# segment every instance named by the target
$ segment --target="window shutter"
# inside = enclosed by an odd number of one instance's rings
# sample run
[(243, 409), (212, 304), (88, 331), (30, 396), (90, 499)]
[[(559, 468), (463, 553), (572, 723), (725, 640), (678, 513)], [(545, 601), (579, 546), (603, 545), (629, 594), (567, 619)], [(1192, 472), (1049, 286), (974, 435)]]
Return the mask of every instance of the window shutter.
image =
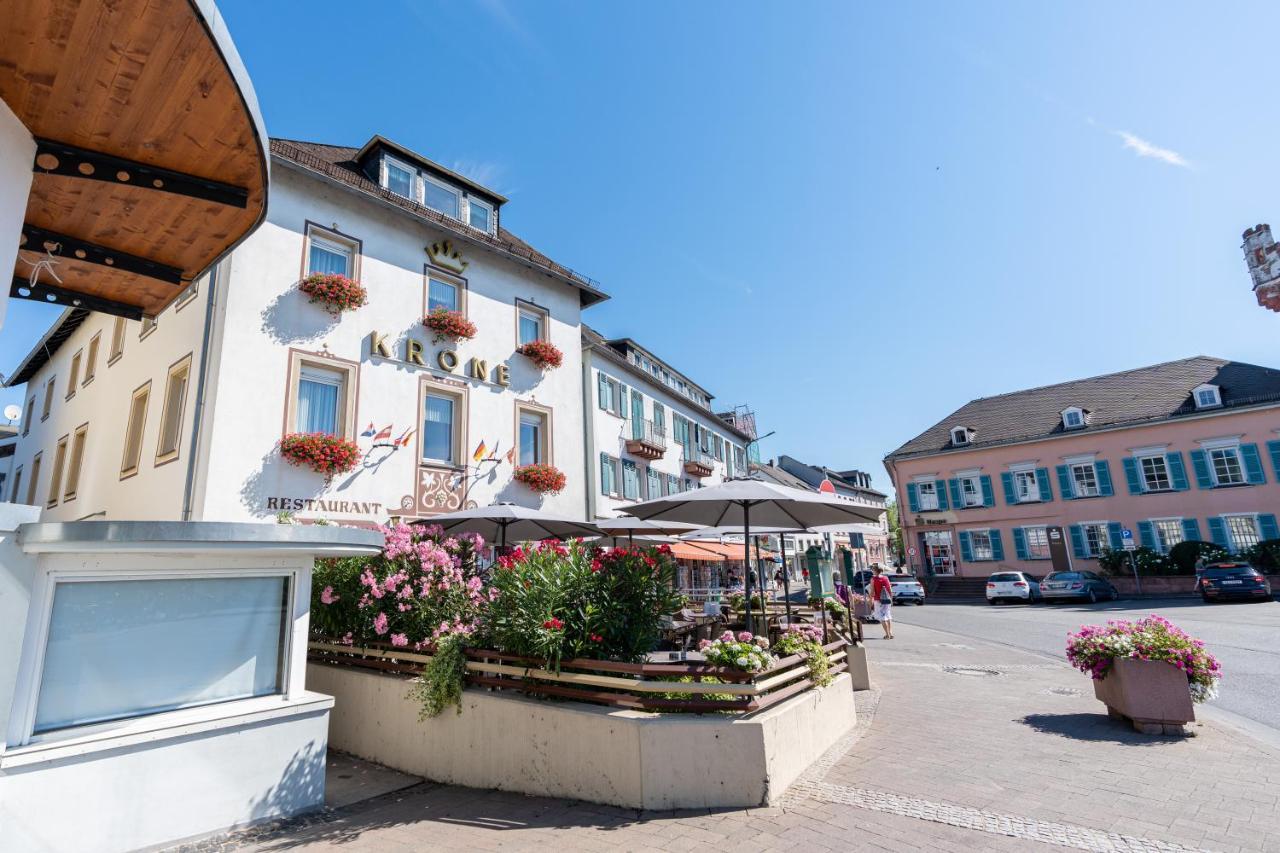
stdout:
[(1183, 459), (1181, 452), (1174, 451), (1165, 455), (1170, 473), (1170, 478), (1172, 489), (1176, 491), (1188, 490), (1189, 486)]
[(1112, 480), (1108, 462), (1105, 460), (1100, 460), (1094, 463), (1096, 477), (1100, 496), (1107, 497), (1112, 496), (1114, 492)]
[(598, 405), (600, 409), (607, 411), (610, 409), (609, 392), (609, 385), (607, 377), (602, 373), (597, 373), (598, 379)]
[(613, 494), (614, 490), (614, 472), (611, 459), (607, 454), (602, 453), (600, 458), (601, 464), (601, 493), (607, 496)]
[(1280, 539), (1280, 525), (1277, 524), (1277, 516), (1274, 514), (1258, 514), (1257, 519), (1260, 537), (1262, 541)]
[(1138, 524), (1140, 544), (1144, 547), (1157, 551), (1157, 543), (1153, 524), (1149, 521), (1140, 521)]
[(966, 562), (974, 562), (971, 534), (967, 531), (961, 531), (959, 534), (959, 540), (962, 560)]
[(907, 484), (907, 491), (909, 511), (912, 513), (917, 513), (920, 511), (919, 507), (918, 488), (916, 483), (912, 482)]
[(1246, 481), (1250, 484), (1264, 484), (1266, 480), (1257, 444), (1253, 443), (1240, 444), (1239, 450), (1246, 477)]
[(1108, 522), (1107, 527), (1111, 550), (1123, 550), (1122, 526), (1120, 522)]
[(1231, 546), (1224, 519), (1218, 516), (1213, 516), (1208, 519), (1208, 523), (1211, 541), (1229, 551)]
[(934, 484), (935, 488), (935, 493), (938, 499), (938, 510), (943, 511), (948, 510), (947, 487), (946, 480), (936, 480)]
[(1024, 530), (1019, 527), (1014, 527), (1013, 534), (1017, 559), (1024, 560), (1030, 559)]
[(994, 507), (994, 497), (992, 481), (990, 475), (981, 475), (980, 480), (984, 507)]
[(1142, 482), (1139, 473), (1137, 460), (1131, 457), (1127, 457), (1123, 459), (1123, 463), (1128, 491), (1130, 495), (1138, 495), (1143, 493)]
[(1069, 529), (1072, 544), (1073, 554), (1076, 558), (1085, 559), (1088, 557), (1083, 530), (1081, 526), (1072, 524)]
[(1195, 518), (1182, 518), (1183, 533), (1185, 541), (1201, 541), (1200, 529), (1198, 522)]
[(1069, 500), (1074, 498), (1074, 486), (1071, 479), (1071, 474), (1067, 465), (1057, 465), (1056, 472), (1059, 483), (1060, 492), (1064, 500)]
[(1036, 468), (1036, 479), (1040, 494), (1040, 498), (1042, 502), (1053, 502), (1053, 497), (1048, 468)]
[(1013, 473), (1005, 471), (1001, 475), (1002, 484), (1005, 501), (1007, 505), (1013, 505), (1017, 503), (1013, 482)]
[(1213, 487), (1213, 484), (1205, 451), (1197, 449), (1198, 450), (1189, 451), (1198, 488), (1203, 489), (1209, 489)]
[(1278, 481), (1280, 481), (1280, 440), (1274, 440), (1267, 443), (1268, 451), (1271, 459), (1273, 470)]
[(960, 487), (960, 482), (958, 478), (950, 478), (947, 481), (951, 497), (952, 506), (956, 509), (961, 509), (965, 507)]
[(1001, 561), (1005, 558), (1003, 545), (1001, 535), (999, 530), (991, 529), (989, 533), (991, 543), (992, 557), (992, 561)]

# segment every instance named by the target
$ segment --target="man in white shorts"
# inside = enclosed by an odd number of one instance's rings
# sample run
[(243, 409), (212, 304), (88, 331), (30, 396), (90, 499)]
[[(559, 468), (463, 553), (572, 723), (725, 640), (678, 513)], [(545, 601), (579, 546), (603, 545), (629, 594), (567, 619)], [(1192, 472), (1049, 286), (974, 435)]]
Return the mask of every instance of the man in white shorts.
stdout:
[(873, 570), (873, 576), (870, 588), (871, 596), (875, 604), (875, 615), (883, 630), (885, 639), (893, 639), (892, 624), (892, 609), (893, 599), (892, 586), (888, 578), (883, 575), (883, 569), (877, 565)]

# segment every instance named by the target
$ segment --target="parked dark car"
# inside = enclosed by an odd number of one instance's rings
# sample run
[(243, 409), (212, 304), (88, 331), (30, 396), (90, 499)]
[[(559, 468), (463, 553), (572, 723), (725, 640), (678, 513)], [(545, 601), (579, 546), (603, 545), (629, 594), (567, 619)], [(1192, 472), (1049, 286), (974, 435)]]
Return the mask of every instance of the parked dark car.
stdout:
[(1241, 599), (1265, 601), (1272, 599), (1272, 589), (1266, 577), (1247, 562), (1220, 562), (1205, 566), (1198, 573), (1197, 585), (1203, 601), (1208, 602), (1232, 599)]
[(1093, 572), (1085, 571), (1052, 572), (1044, 578), (1040, 585), (1040, 590), (1043, 600), (1048, 601), (1067, 599), (1085, 599), (1092, 603), (1102, 600), (1115, 601), (1119, 595), (1117, 590), (1109, 581)]

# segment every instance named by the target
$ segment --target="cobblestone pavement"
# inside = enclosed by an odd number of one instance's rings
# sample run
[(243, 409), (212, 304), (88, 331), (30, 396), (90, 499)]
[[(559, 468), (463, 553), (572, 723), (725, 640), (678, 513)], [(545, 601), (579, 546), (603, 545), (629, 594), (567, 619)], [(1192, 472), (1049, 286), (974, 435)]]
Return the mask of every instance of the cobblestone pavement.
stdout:
[(1190, 849), (1280, 851), (1280, 752), (1217, 725), (1195, 725), (1193, 738), (1146, 738), (1107, 718), (1086, 677), (1066, 667), (1004, 647), (973, 641), (957, 643), (952, 635), (903, 625), (895, 641), (868, 640), (877, 691), (859, 694), (859, 721), (855, 730), (807, 772), (776, 808), (656, 813), (425, 783), (347, 807), (196, 846), (200, 850), (520, 850), (555, 846), (562, 850), (846, 850), (1013, 850), (1174, 851)]

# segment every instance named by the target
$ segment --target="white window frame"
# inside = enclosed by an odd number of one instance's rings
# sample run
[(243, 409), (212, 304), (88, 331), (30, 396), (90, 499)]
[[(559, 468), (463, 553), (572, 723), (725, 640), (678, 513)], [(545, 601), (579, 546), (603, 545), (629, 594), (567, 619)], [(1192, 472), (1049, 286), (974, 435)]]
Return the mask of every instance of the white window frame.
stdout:
[[(976, 472), (957, 472), (962, 506), (966, 508), (980, 507), (984, 505), (980, 474)], [(967, 487), (972, 486), (971, 490)]]
[[(380, 186), (393, 194), (421, 204), (422, 194), (419, 184), (419, 178), (418, 169), (407, 162), (384, 152), (381, 163)], [(409, 173), (410, 195), (405, 196), (390, 189), (389, 172), (389, 166), (394, 166)]]
[[(1135, 452), (1134, 457), (1138, 466), (1138, 471), (1143, 492), (1167, 492), (1172, 490), (1172, 476), (1169, 468), (1166, 448), (1162, 448), (1158, 451), (1151, 451)], [(1157, 460), (1159, 465), (1163, 472), (1166, 483), (1162, 486), (1153, 487), (1148, 479), (1146, 467), (1144, 463), (1147, 460)]]
[[(1220, 516), (1222, 518), (1230, 546), (1230, 550), (1235, 553), (1241, 552), (1263, 540), (1259, 528), (1256, 513), (1228, 513)], [(1252, 526), (1252, 542), (1242, 545), (1238, 543), (1236, 534), (1232, 527), (1232, 521), (1248, 519)]]
[(953, 446), (965, 446), (970, 443), (969, 436), (969, 430), (965, 427), (955, 427), (951, 429), (951, 442)]
[[(1106, 550), (1110, 550), (1110, 534), (1109, 521), (1087, 521), (1078, 523), (1082, 533), (1087, 558), (1096, 559)], [(1090, 547), (1089, 534), (1090, 529), (1096, 530), (1099, 547), (1096, 551)]]
[[(469, 195), (467, 197), (467, 224), (471, 227), (488, 234), (494, 233), (495, 211), (494, 206), (488, 203)], [(474, 207), (479, 207), (485, 210), (488, 216), (488, 227), (480, 228), (473, 223), (471, 212)]]
[[(986, 529), (976, 529), (967, 531), (969, 535), (972, 558), (973, 562), (988, 562), (994, 560), (994, 556), (993, 541), (991, 536), (992, 530), (988, 528)], [(985, 538), (985, 548), (980, 552), (977, 536), (981, 536)]]
[(357, 261), (359, 253), (356, 241), (340, 236), (329, 230), (308, 224), (307, 239), (304, 256), (305, 275), (315, 274), (311, 268), (311, 250), (313, 246), (318, 246), (322, 249), (333, 254), (344, 256), (346, 260), (345, 272), (341, 273), (354, 281), (357, 277)]
[[(1162, 518), (1153, 518), (1148, 520), (1152, 527), (1152, 531), (1158, 553), (1167, 555), (1173, 547), (1186, 540), (1182, 517), (1164, 517)], [(1165, 542), (1162, 525), (1168, 525), (1175, 541)]]
[[(1061, 418), (1064, 429), (1073, 430), (1083, 428), (1086, 424), (1086, 419), (1084, 410), (1078, 407), (1069, 407), (1061, 411)], [(1074, 416), (1075, 423), (1070, 422)]]
[[(463, 212), (463, 194), (458, 188), (427, 174), (423, 174), (419, 177), (421, 182), (420, 195), (420, 203), (427, 208), (461, 223)], [(456, 205), (454, 214), (439, 210), (427, 203), (426, 198), (426, 186), (430, 183), (454, 196)]]
[[(1079, 462), (1067, 463), (1071, 481), (1074, 497), (1096, 497), (1100, 495), (1100, 489), (1097, 476), (1096, 462), (1090, 461), (1088, 462)], [(1079, 475), (1082, 471), (1087, 473), (1088, 478), (1092, 483), (1091, 488), (1083, 484)]]
[[(934, 511), (938, 511), (940, 506), (940, 501), (937, 492), (936, 480), (931, 479), (917, 481), (917, 498), (920, 511), (925, 512)], [(927, 502), (925, 488), (927, 487), (929, 500)]]
[[(1043, 484), (1039, 482), (1039, 476), (1035, 467), (1022, 467), (1011, 470), (1014, 487), (1014, 495), (1017, 503), (1036, 503), (1041, 502)], [(1021, 486), (1029, 480), (1033, 488), (1028, 489), (1024, 498)]]
[(515, 443), (517, 447), (516, 464), (525, 464), (520, 461), (523, 452), (523, 445), (521, 439), (522, 427), (526, 416), (538, 419), (538, 446), (535, 453), (537, 464), (553, 464), (552, 441), (552, 412), (550, 408), (523, 401), (516, 401), (516, 439)]
[(521, 300), (517, 300), (515, 304), (516, 312), (516, 318), (515, 339), (517, 347), (522, 346), (527, 342), (521, 341), (521, 322), (525, 315), (538, 320), (539, 334), (537, 340), (545, 341), (549, 340), (549, 332), (550, 314), (548, 310), (532, 303)]
[[(1209, 383), (1205, 383), (1193, 389), (1193, 400), (1196, 409), (1204, 409), (1222, 407), (1222, 401), (1219, 386)], [(1201, 399), (1207, 395), (1208, 399)]]
[(319, 370), (344, 374), (339, 398), (338, 427), (337, 437), (355, 441), (357, 426), (356, 420), (359, 376), (359, 364), (319, 354), (292, 350), (290, 354), (285, 420), (285, 434), (297, 433), (297, 415), (300, 385), (303, 369), (309, 367)]

